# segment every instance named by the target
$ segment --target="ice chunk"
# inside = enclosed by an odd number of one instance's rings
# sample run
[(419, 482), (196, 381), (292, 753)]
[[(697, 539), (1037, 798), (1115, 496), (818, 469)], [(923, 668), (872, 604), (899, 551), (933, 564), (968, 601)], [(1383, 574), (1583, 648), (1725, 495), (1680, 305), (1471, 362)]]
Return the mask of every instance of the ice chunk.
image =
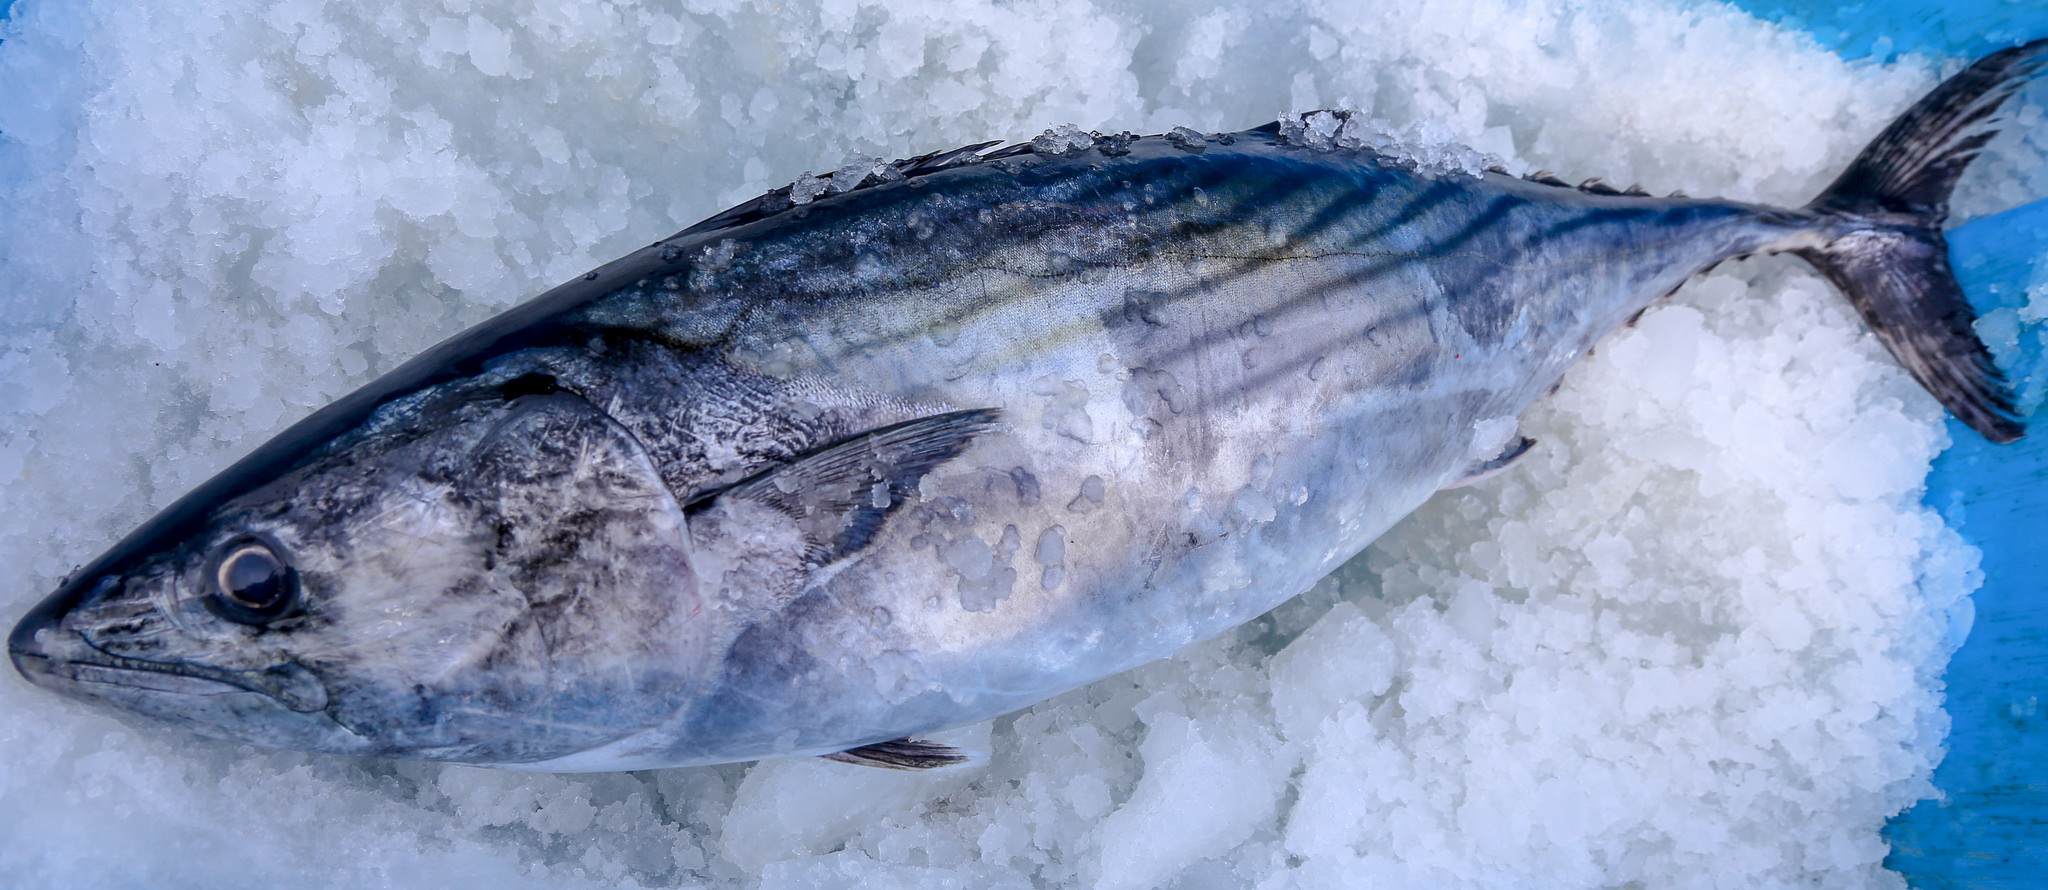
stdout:
[(508, 73), (511, 53), (511, 35), (480, 15), (470, 15), (467, 20), (468, 44), (468, 56), (479, 72), (489, 76), (501, 76)]
[(1030, 141), (1035, 153), (1052, 156), (1058, 156), (1087, 150), (1095, 145), (1096, 139), (1091, 133), (1082, 130), (1073, 124), (1067, 123), (1048, 129)]
[(806, 204), (829, 192), (834, 179), (824, 176), (816, 176), (806, 171), (790, 184), (790, 199), (793, 204), (801, 205)]
[(1499, 158), (1483, 155), (1458, 141), (1442, 123), (1434, 120), (1421, 120), (1399, 130), (1389, 122), (1355, 110), (1339, 110), (1282, 113), (1280, 117), (1281, 137), (1290, 143), (1318, 150), (1368, 150), (1406, 167), (1429, 173), (1477, 176), (1489, 167), (1502, 164)]
[(1176, 126), (1164, 135), (1168, 142), (1181, 149), (1187, 151), (1199, 152), (1205, 147), (1206, 139), (1200, 132), (1184, 126)]
[(838, 194), (852, 190), (872, 181), (877, 182), (895, 181), (903, 179), (903, 174), (887, 161), (862, 155), (854, 155), (831, 175), (826, 189), (829, 194)]

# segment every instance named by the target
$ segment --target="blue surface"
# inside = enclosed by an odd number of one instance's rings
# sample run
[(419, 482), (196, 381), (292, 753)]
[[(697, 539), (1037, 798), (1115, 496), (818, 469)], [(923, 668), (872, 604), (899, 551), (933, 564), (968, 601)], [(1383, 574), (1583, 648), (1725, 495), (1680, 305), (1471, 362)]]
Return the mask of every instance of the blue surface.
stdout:
[[(1933, 779), (1945, 798), (1921, 803), (1891, 820), (1884, 833), (1893, 850), (1885, 862), (1916, 888), (2048, 888), (2048, 669), (2048, 464), (2048, 414), (2036, 412), (2035, 433), (2014, 446), (1993, 446), (1953, 419), (1948, 424), (1954, 445), (1935, 461), (1925, 500), (1983, 552), (1984, 585), (1974, 594), (1975, 623), (1946, 670), (1946, 708), (1952, 719), (1948, 753)], [(1968, 59), (2048, 33), (2048, 2), (1999, 0), (1736, 0), (1734, 4), (1772, 21), (1807, 30), (1817, 41), (1850, 59), (1888, 60), (1903, 52)], [(2028, 285), (2047, 276), (2048, 200), (1960, 226), (1949, 233), (1952, 264), (1981, 315), (2026, 304)], [(2000, 357), (2017, 385), (2037, 394), (2047, 335), (2039, 322), (2019, 329), (2016, 349)]]
[(1842, 0), (1836, 4), (1822, 0), (1736, 0), (1731, 4), (1762, 18), (1809, 32), (1820, 44), (1849, 59), (1873, 58), (1885, 62), (1904, 52), (1944, 57), (1972, 58), (2048, 34), (2048, 3), (2041, 0)]
[[(1946, 708), (1953, 719), (1948, 754), (1934, 776), (1947, 799), (1923, 802), (1892, 820), (1884, 834), (1893, 847), (1886, 864), (1920, 888), (1977, 887), (2015, 888), (2048, 886), (2048, 638), (2048, 434), (2038, 419), (2032, 436), (2012, 446), (1993, 446), (1952, 419), (1949, 430), (1955, 444), (1937, 460), (1928, 481), (1927, 501), (1983, 553), (1984, 584), (1973, 596), (1977, 617), (1971, 633), (1948, 667)], [(2004, 214), (1975, 221), (1950, 232), (1952, 262), (1980, 312), (2022, 305), (2048, 245), (2048, 200)], [(2042, 358), (2039, 324), (2022, 333), (2021, 377)]]

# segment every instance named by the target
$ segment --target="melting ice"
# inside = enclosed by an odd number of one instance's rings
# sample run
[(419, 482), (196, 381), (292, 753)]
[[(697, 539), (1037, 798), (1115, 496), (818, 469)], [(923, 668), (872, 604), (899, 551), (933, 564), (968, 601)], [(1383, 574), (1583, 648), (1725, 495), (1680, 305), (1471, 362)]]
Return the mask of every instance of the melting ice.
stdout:
[[(264, 752), (135, 728), (0, 678), (0, 882), (12, 886), (1051, 886), (1156, 887), (1896, 886), (1878, 830), (1887, 816), (1926, 794), (1945, 728), (1937, 678), (1966, 618), (1977, 558), (1918, 498), (1929, 460), (1945, 444), (1939, 414), (1825, 286), (1793, 261), (1716, 271), (1604, 343), (1527, 422), (1539, 452), (1501, 479), (1443, 495), (1307, 596), (1224, 638), (946, 740), (989, 752), (978, 767), (905, 776), (814, 760), (567, 778)], [(990, 139), (1244, 128), (1288, 109), (1362, 108), (1410, 144), (1463, 144), (1508, 164), (1705, 195), (1801, 204), (1939, 73), (1933, 60), (1855, 66), (1741, 15), (1694, 3), (1549, 0), (1201, 5), (1035, 0), (560, 3), (18, 0), (0, 38), (0, 618), (11, 622), (72, 567), (275, 431), (459, 328), (800, 173), (809, 197), (871, 173), (846, 157), (899, 157)], [(2002, 140), (1957, 201), (1964, 212), (1992, 211), (2048, 192), (2036, 142)], [(1060, 572), (1060, 553), (1031, 544), (1043, 572)]]

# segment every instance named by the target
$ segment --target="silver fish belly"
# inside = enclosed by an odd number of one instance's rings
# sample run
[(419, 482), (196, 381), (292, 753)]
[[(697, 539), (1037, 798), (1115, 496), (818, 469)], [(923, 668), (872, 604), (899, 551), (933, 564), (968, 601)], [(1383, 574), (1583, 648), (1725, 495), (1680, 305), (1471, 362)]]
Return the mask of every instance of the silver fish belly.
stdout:
[(1938, 165), (1937, 203), (1980, 142), (1948, 112), (1995, 109), (2039, 63), (2040, 44), (1990, 57), (1928, 97), (1813, 205), (1799, 210), (1563, 187), (1504, 175), (1428, 171), (1366, 150), (1312, 146), (1274, 126), (1224, 136), (1120, 137), (1057, 153), (980, 147), (898, 162), (839, 195), (799, 182), (641, 250), (447, 342), (290, 430), (142, 527), (27, 616), (9, 639), (16, 667), (35, 682), (217, 735), (283, 747), (563, 771), (647, 768), (818, 753), (886, 766), (939, 766), (953, 755), (898, 740), (1003, 714), (1216, 635), (1303, 591), (1441, 489), (1498, 472), (1529, 449), (1516, 418), (1601, 337), (1694, 275), (1734, 255), (1795, 251), (1830, 276), (1942, 401), (1995, 439), (2021, 433), (1937, 251), (1942, 206), (1921, 206)]

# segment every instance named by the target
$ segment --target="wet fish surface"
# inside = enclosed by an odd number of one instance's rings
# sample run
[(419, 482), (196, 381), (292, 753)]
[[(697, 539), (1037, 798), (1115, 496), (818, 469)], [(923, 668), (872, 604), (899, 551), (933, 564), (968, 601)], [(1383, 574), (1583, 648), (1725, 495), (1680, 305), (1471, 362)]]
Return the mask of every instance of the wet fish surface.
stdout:
[(1438, 491), (1498, 474), (1531, 449), (1516, 420), (1602, 337), (1695, 275), (1735, 256), (1794, 252), (1833, 281), (1910, 372), (1954, 413), (1997, 442), (2024, 434), (1948, 266), (1940, 229), (1952, 184), (1993, 133), (2000, 108), (2048, 54), (2042, 41), (1990, 55), (1943, 84), (1889, 127), (1818, 200), (1797, 210), (1457, 169), (1356, 145), (1344, 114), (1320, 113), (1234, 134), (1098, 135), (1064, 131), (1004, 149), (990, 143), (793, 183), (603, 267), (448, 341), (301, 422), (146, 523), (25, 615), (8, 640), (15, 668), (36, 684), (211, 735), (275, 747), (558, 771), (637, 769), (809, 754), (898, 769), (948, 765), (963, 755), (915, 736), (1000, 715), (1217, 635), (1304, 591)]

